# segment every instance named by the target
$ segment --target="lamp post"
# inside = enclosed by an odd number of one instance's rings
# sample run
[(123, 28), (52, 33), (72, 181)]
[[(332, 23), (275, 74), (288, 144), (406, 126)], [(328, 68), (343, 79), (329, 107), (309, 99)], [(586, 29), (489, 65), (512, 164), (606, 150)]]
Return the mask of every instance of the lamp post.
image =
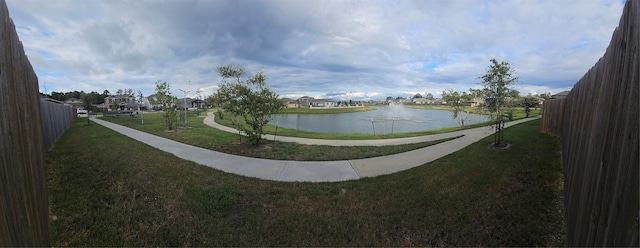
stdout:
[(184, 94), (184, 103), (183, 107), (185, 112), (184, 111), (185, 121), (185, 129), (186, 127), (187, 120), (186, 105), (186, 94), (190, 92), (192, 90), (186, 91), (181, 89), (177, 89), (183, 92)]

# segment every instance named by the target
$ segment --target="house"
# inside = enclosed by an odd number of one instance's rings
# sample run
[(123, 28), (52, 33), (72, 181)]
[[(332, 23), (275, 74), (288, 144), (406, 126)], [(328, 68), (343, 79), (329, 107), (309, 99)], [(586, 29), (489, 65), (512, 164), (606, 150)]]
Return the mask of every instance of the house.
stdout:
[(311, 107), (323, 107), (325, 108), (336, 107), (337, 105), (335, 101), (330, 99), (314, 99), (310, 104)]
[(412, 104), (415, 104), (422, 105), (426, 104), (428, 100), (425, 98), (413, 98), (412, 100)]
[(184, 98), (178, 99), (175, 101), (175, 105), (179, 108), (181, 109), (185, 109), (185, 105), (187, 110), (191, 110), (196, 111), (196, 110), (205, 108), (205, 101), (203, 100), (195, 99), (187, 97), (186, 99)]
[(442, 99), (436, 98), (438, 99), (429, 100), (428, 99), (427, 104), (432, 105), (445, 105), (448, 103)]
[(288, 108), (296, 108), (300, 106), (298, 104), (297, 101), (288, 101), (287, 103), (286, 101), (285, 107)]
[(313, 97), (305, 96), (298, 98), (298, 100), (299, 106), (305, 106), (303, 107), (310, 106), (310, 104), (314, 99)]
[(470, 105), (468, 106), (474, 107), (481, 106), (479, 105), (484, 104), (484, 99), (479, 97), (474, 97), (476, 98), (471, 99), (471, 101), (469, 101), (466, 103)]
[(282, 102), (284, 107), (287, 108), (294, 108), (298, 107), (298, 102), (289, 98), (285, 98), (281, 99)]
[(566, 98), (566, 96), (571, 92), (569, 91), (562, 91), (562, 92), (552, 95), (550, 99), (562, 99)]
[[(118, 105), (119, 110), (141, 110), (141, 104), (140, 104), (136, 101), (136, 97), (133, 95), (125, 94), (121, 94), (123, 95), (114, 95), (106, 97), (104, 101), (104, 108), (106, 105), (107, 109), (110, 109), (114, 104), (114, 103)], [(100, 105), (99, 108), (101, 107)]]

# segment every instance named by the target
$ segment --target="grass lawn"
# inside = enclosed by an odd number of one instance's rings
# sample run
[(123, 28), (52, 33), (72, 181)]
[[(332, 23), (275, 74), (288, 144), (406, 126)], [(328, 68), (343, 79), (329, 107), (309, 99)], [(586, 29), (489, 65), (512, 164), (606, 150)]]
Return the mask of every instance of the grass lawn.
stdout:
[(228, 174), (183, 160), (121, 135), (99, 125), (88, 126), (81, 119), (73, 124), (48, 152), (46, 158), (51, 220), (52, 246), (563, 246), (562, 200), (561, 195), (562, 184), (559, 140), (539, 132), (539, 119), (505, 129), (505, 139), (513, 145), (509, 149), (496, 151), (486, 149), (492, 136), (434, 162), (395, 174), (340, 183), (291, 183), (267, 181)]
[(363, 146), (339, 147), (323, 145), (305, 145), (287, 142), (264, 141), (263, 145), (255, 146), (240, 142), (239, 135), (222, 131), (205, 125), (202, 118), (198, 118), (191, 112), (187, 119), (188, 129), (181, 126), (177, 131), (169, 132), (165, 131), (164, 120), (161, 113), (145, 114), (143, 126), (141, 115), (134, 118), (128, 116), (112, 117), (105, 117), (101, 119), (108, 121), (188, 144), (212, 150), (233, 154), (251, 157), (285, 160), (308, 161), (329, 161), (367, 158), (400, 153), (434, 145), (454, 138), (410, 144), (389, 146)]

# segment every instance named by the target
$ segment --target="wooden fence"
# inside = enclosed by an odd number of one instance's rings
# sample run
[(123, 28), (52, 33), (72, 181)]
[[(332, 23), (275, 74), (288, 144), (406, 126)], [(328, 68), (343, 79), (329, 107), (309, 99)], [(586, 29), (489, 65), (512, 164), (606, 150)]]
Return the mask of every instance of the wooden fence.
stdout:
[(42, 115), (45, 139), (45, 148), (49, 149), (56, 141), (68, 128), (72, 124), (76, 118), (76, 115), (73, 107), (64, 105), (60, 102), (55, 101), (51, 101), (47, 99), (40, 99), (41, 111), (41, 115)]
[(640, 99), (640, 1), (627, 1), (618, 27), (615, 31), (605, 54), (575, 85), (563, 102), (545, 102), (545, 106), (543, 132), (562, 136), (563, 168), (565, 183), (565, 216), (568, 246), (639, 246), (639, 187), (640, 146), (639, 141)]
[(25, 54), (4, 0), (0, 0), (0, 57), (0, 246), (50, 246), (49, 229), (48, 197), (46, 185), (44, 136), (37, 78)]
[(564, 106), (565, 102), (564, 99), (554, 99), (550, 100), (545, 100), (542, 107), (543, 116), (541, 129), (542, 131), (551, 135), (560, 137), (562, 133), (563, 122), (564, 116)]

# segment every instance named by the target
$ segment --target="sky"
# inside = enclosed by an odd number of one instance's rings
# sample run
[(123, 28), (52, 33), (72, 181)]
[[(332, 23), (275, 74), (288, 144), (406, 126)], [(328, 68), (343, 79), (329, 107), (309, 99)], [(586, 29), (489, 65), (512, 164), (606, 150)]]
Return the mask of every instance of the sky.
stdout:
[(296, 99), (303, 96), (339, 100), (384, 100), (387, 96), (408, 98), (416, 94), (433, 93), (437, 98), (444, 89), (466, 91), (470, 88), (482, 88), (479, 77), (485, 74), (491, 58), (509, 63), (521, 80), (512, 86), (523, 94), (557, 93), (571, 88), (603, 55), (619, 22), (624, 2), (620, 0), (415, 0), (365, 0), (358, 1), (336, 0), (130, 0), (7, 0), (9, 11), (28, 57), (38, 77), (41, 92), (94, 91), (99, 92), (130, 88), (145, 95), (154, 94), (156, 81), (168, 82), (174, 95), (195, 97), (198, 90), (203, 97), (214, 93), (222, 80), (215, 70), (217, 66), (231, 64), (244, 67), (250, 76), (261, 70), (268, 76), (267, 84), (281, 96)]

